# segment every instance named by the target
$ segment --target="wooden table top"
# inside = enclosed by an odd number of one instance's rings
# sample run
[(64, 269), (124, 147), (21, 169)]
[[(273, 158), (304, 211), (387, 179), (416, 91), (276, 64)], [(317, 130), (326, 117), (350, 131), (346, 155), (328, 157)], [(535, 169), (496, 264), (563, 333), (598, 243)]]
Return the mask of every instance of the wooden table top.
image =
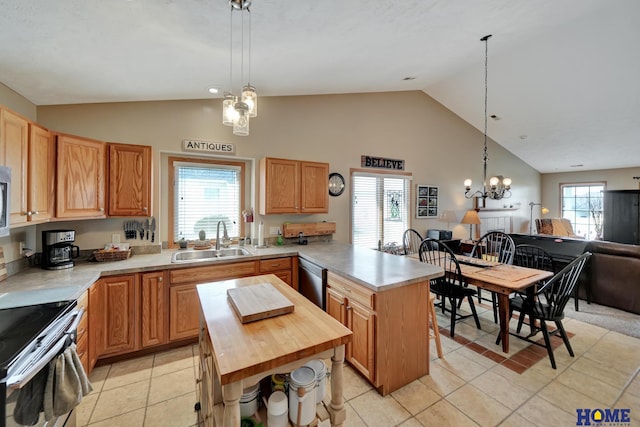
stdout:
[[(266, 275), (201, 284), (196, 287), (214, 351), (214, 361), (222, 386), (296, 361), (350, 342), (352, 337), (351, 331), (274, 275)], [(245, 324), (241, 323), (227, 298), (227, 289), (251, 285), (269, 282), (290, 301), (294, 304), (294, 312)]]

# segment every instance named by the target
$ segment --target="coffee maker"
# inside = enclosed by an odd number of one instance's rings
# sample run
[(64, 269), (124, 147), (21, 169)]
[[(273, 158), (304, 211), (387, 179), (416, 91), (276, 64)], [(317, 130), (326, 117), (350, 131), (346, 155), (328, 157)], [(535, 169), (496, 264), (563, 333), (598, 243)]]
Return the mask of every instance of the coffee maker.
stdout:
[(73, 259), (79, 257), (79, 247), (74, 245), (75, 235), (75, 230), (49, 230), (47, 231), (42, 231), (42, 251), (41, 264), (42, 268), (49, 270), (54, 270), (72, 268), (75, 264)]

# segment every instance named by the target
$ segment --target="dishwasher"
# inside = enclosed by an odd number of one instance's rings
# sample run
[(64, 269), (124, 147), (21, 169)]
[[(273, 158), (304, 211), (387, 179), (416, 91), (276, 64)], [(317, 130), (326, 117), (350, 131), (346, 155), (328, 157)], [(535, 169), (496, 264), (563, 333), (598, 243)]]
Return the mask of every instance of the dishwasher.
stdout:
[(308, 299), (319, 307), (325, 310), (326, 306), (326, 295), (327, 269), (322, 267), (303, 258), (299, 258), (299, 292)]

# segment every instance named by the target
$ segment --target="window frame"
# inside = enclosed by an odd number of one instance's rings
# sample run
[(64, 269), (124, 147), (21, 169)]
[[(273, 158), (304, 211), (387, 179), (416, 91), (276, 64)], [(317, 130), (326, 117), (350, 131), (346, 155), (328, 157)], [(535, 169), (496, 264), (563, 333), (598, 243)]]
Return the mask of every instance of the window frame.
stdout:
[[(168, 199), (167, 244), (168, 248), (179, 248), (178, 242), (174, 240), (173, 232), (175, 223), (175, 205), (174, 201), (175, 195), (175, 173), (174, 162), (211, 165), (230, 166), (236, 167), (240, 169), (240, 204), (239, 209), (241, 213), (245, 208), (246, 170), (246, 162), (226, 160), (213, 158), (174, 156), (167, 156), (168, 185), (169, 189), (168, 194)], [(245, 236), (245, 222), (240, 220), (239, 225), (240, 236)], [(215, 243), (215, 237), (207, 239)]]
[[(570, 211), (574, 212), (573, 218), (566, 218), (570, 222), (575, 234), (580, 236), (578, 228), (582, 226), (582, 224), (577, 224), (575, 220), (575, 212), (577, 211), (574, 203), (574, 209), (564, 209), (565, 203), (564, 189), (568, 187), (574, 188), (577, 187), (587, 187), (602, 186), (602, 192), (606, 191), (607, 187), (607, 181), (588, 181), (586, 182), (568, 182), (559, 184), (559, 209), (561, 218), (565, 218), (565, 211)], [(587, 228), (588, 226), (587, 234), (584, 238), (588, 240), (592, 240), (590, 236), (590, 230), (595, 227), (593, 219), (589, 211)], [(589, 197), (589, 201), (596, 198)], [(604, 209), (604, 206), (602, 205), (601, 213)], [(599, 198), (603, 201), (603, 195)]]

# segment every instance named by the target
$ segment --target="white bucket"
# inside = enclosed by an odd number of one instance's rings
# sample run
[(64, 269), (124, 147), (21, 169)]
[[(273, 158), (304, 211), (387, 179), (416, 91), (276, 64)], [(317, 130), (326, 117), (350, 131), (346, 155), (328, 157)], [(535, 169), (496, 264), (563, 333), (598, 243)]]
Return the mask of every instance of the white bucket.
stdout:
[(244, 390), (239, 402), (241, 417), (249, 417), (253, 415), (258, 409), (260, 389), (259, 388), (259, 382), (257, 384)]
[(282, 391), (275, 391), (269, 397), (267, 405), (267, 409), (268, 427), (288, 427), (288, 403), (286, 394)]
[(307, 366), (313, 369), (315, 373), (316, 385), (316, 404), (321, 403), (325, 395), (326, 380), (327, 368), (325, 364), (322, 360), (318, 359), (314, 359), (306, 363), (304, 366)]
[[(316, 382), (316, 375), (314, 370), (307, 366), (303, 366), (291, 372), (289, 386), (289, 417), (294, 425), (298, 422), (298, 409), (300, 406), (300, 425), (307, 425), (314, 420), (316, 413), (316, 400), (315, 396)], [(299, 397), (298, 390), (304, 390), (303, 395)]]

